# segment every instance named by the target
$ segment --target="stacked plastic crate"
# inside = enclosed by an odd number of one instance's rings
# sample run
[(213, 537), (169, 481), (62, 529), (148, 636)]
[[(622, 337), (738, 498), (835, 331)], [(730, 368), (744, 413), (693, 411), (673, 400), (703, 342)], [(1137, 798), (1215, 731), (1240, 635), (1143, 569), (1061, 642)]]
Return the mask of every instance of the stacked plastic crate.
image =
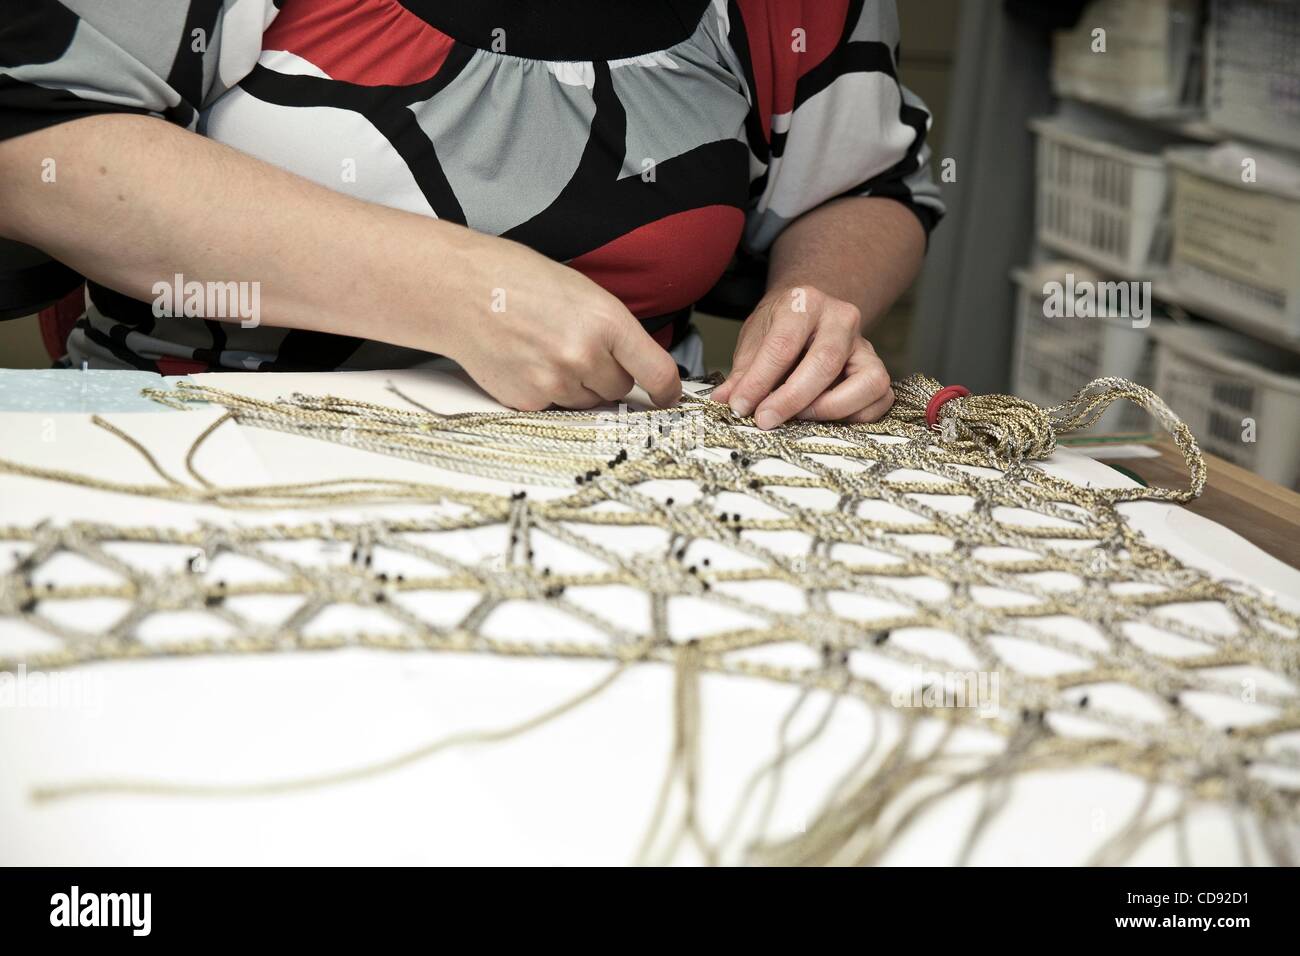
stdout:
[[(1300, 488), (1300, 4), (1292, 0), (1212, 0), (1205, 23), (1196, 0), (1094, 0), (1075, 29), (1058, 34), (1054, 43), (1053, 87), (1063, 100), (1056, 116), (1031, 123), (1038, 137), (1035, 266), (1013, 276), (1020, 288), (1014, 387), (1044, 403), (1062, 401), (1081, 378), (1118, 373), (1155, 387), (1186, 420), (1207, 449), (1282, 484)], [(1041, 294), (1050, 283), (1086, 275), (1093, 284), (1148, 283), (1157, 303), (1148, 317), (1059, 319)], [(1145, 430), (1150, 426), (1130, 414), (1101, 422), (1110, 431)]]

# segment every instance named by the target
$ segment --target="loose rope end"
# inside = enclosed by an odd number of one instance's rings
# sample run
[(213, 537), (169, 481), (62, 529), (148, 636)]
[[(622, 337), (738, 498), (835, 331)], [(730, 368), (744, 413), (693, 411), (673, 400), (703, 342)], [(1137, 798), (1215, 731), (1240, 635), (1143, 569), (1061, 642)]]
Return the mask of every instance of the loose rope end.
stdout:
[(944, 386), (927, 376), (918, 373), (894, 384), (895, 402), (890, 414), (893, 418), (938, 432), (943, 444), (972, 445), (1004, 463), (1044, 459), (1055, 451), (1058, 436), (1091, 427), (1111, 404), (1122, 399), (1133, 402), (1155, 418), (1175, 442), (1188, 468), (1190, 479), (1188, 490), (1158, 489), (1117, 489), (1116, 500), (1156, 499), (1188, 501), (1202, 494), (1207, 476), (1204, 461), (1194, 438), (1186, 426), (1153, 391), (1121, 378), (1101, 378), (1088, 383), (1066, 402), (1048, 409), (1011, 395), (975, 395), (961, 385)]

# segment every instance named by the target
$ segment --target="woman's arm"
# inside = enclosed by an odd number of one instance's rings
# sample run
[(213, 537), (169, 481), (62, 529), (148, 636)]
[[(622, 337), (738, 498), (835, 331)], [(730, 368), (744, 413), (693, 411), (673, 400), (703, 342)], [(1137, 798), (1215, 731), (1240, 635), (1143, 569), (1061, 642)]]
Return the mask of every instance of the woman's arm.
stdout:
[(748, 209), (745, 240), (748, 251), (770, 255), (769, 292), (742, 330), (730, 379), (713, 394), (767, 429), (793, 416), (822, 419), (875, 420), (893, 404), (887, 373), (863, 335), (906, 288), (918, 271), (928, 233), (944, 213), (939, 191), (929, 172), (929, 111), (899, 80), (900, 27), (895, 0), (791, 0), (791, 6), (831, 27), (814, 46), (792, 47), (771, 23), (757, 20), (746, 30), (756, 77), (750, 122), (768, 138), (761, 188)]
[(741, 330), (730, 377), (713, 394), (718, 401), (729, 402), (737, 415), (754, 415), (759, 427), (770, 428), (792, 417), (872, 421), (884, 414), (892, 403), (889, 376), (864, 335), (912, 282), (922, 264), (926, 234), (916, 215), (900, 203), (888, 198), (852, 197), (819, 206), (792, 222), (772, 246), (767, 293)]
[(902, 204), (887, 198), (857, 197), (838, 200), (815, 209), (797, 219), (776, 240), (771, 251), (768, 284), (769, 293), (809, 284), (828, 296), (856, 306), (863, 318), (858, 333), (866, 335), (914, 280), (924, 260), (926, 236), (918, 218)]
[[(362, 336), (454, 357), (494, 397), (517, 408), (540, 408), (552, 403), (581, 407), (624, 397), (635, 377), (660, 405), (676, 401), (681, 389), (675, 365), (617, 299), (580, 274), (521, 245), (434, 219), (353, 199), (153, 117), (114, 114), (82, 118), (0, 142), (0, 234), (36, 246), (95, 281), (140, 299), (152, 299), (152, 284), (178, 273), (199, 281), (259, 281), (262, 309), (266, 325)], [(46, 159), (54, 159), (54, 182), (43, 181)]]

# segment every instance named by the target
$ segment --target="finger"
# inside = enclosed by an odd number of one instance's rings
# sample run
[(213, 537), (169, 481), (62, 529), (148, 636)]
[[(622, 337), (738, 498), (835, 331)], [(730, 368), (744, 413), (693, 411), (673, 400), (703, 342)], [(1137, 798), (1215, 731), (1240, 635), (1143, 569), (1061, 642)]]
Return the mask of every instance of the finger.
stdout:
[(616, 362), (641, 385), (658, 408), (672, 406), (681, 398), (682, 390), (676, 362), (644, 329), (629, 313), (628, 321), (622, 324), (615, 336), (611, 351)]
[(581, 385), (598, 394), (607, 402), (616, 402), (625, 398), (634, 385), (633, 378), (610, 355), (605, 361), (597, 362), (582, 371)]
[(846, 330), (823, 323), (806, 354), (784, 383), (762, 402), (755, 414), (755, 422), (759, 428), (768, 429), (775, 427), (809, 406), (839, 378), (852, 355), (853, 343)]
[(605, 403), (605, 399), (600, 395), (578, 383), (574, 383), (555, 399), (553, 404), (564, 408), (575, 409), (588, 409)]
[(848, 418), (872, 405), (886, 395), (890, 387), (890, 378), (883, 364), (864, 341), (863, 347), (851, 357), (843, 380), (826, 391), (798, 414), (798, 418), (830, 421)]
[(737, 383), (743, 376), (748, 365), (733, 360), (733, 367), (726, 379), (714, 390), (710, 397), (716, 402), (727, 403)]
[(765, 328), (770, 326), (772, 315), (776, 307), (776, 299), (762, 304), (748, 317), (742, 330), (733, 356), (732, 367), (725, 381), (716, 389), (711, 397), (716, 401), (726, 403), (734, 388), (752, 362), (754, 355), (762, 341)]
[(757, 350), (752, 362), (737, 381), (730, 394), (730, 404), (734, 413), (742, 417), (750, 415), (762, 400), (768, 396), (776, 385), (795, 364), (808, 340), (810, 324), (804, 313), (783, 312), (776, 315)]
[(727, 403), (734, 390), (734, 387), (744, 373), (744, 368), (738, 369), (734, 368), (729, 377), (712, 392), (710, 396), (714, 401), (722, 403)]
[(894, 403), (895, 398), (893, 390), (889, 388), (883, 396), (875, 402), (858, 412), (844, 419), (851, 422), (866, 423), (878, 421), (887, 413)]
[(727, 394), (729, 394), (734, 383), (734, 379), (729, 377), (712, 391), (709, 396), (712, 400), (721, 403), (727, 403)]

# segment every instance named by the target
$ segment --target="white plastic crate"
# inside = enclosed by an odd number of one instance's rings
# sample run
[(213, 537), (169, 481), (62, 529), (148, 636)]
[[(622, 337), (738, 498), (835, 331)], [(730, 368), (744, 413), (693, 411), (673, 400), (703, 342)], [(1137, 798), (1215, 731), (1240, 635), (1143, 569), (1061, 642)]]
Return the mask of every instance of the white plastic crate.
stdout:
[(1300, 150), (1300, 4), (1292, 0), (1212, 0), (1207, 38), (1207, 67), (1206, 110), (1209, 122), (1217, 129)]
[[(1012, 388), (1015, 394), (1044, 407), (1061, 403), (1093, 379), (1114, 374), (1151, 388), (1154, 383), (1154, 340), (1150, 330), (1167, 320), (1155, 309), (1148, 328), (1134, 328), (1132, 320), (1115, 318), (1049, 317), (1044, 314), (1043, 284), (1049, 280), (1063, 281), (1066, 272), (1073, 272), (1078, 280), (1099, 281), (1085, 266), (1068, 263), (1052, 263), (1029, 270), (1017, 269), (1011, 274), (1018, 287)], [(1100, 418), (1094, 429), (1099, 433), (1151, 432), (1154, 426), (1150, 416), (1132, 403), (1116, 403)]]
[(1154, 130), (1140, 130), (1092, 119), (1055, 117), (1031, 120), (1030, 127), (1038, 134), (1036, 216), (1038, 240), (1045, 246), (1115, 274), (1152, 279), (1164, 269), (1168, 254), (1168, 169), (1162, 154), (1173, 138)]
[[(1070, 30), (1057, 32), (1053, 37), (1052, 86), (1056, 94), (1103, 104), (1134, 113), (1151, 116), (1173, 115), (1197, 104), (1199, 90), (1197, 60), (1200, 21), (1199, 0), (1095, 0), (1085, 10), (1077, 26)], [(1105, 30), (1105, 52), (1095, 50), (1094, 30)]]
[(1220, 326), (1164, 326), (1156, 331), (1156, 391), (1185, 422), (1204, 449), (1282, 485), (1300, 490), (1300, 357), (1275, 349)]
[(1171, 148), (1166, 155), (1173, 171), (1173, 239), (1169, 278), (1180, 298), (1194, 311), (1198, 302), (1274, 329), (1286, 338), (1300, 338), (1300, 167), (1293, 171), (1294, 183), (1277, 171), (1279, 160), (1260, 157), (1255, 184), (1243, 183), (1240, 167), (1222, 168), (1207, 161), (1210, 151), (1204, 147)]

